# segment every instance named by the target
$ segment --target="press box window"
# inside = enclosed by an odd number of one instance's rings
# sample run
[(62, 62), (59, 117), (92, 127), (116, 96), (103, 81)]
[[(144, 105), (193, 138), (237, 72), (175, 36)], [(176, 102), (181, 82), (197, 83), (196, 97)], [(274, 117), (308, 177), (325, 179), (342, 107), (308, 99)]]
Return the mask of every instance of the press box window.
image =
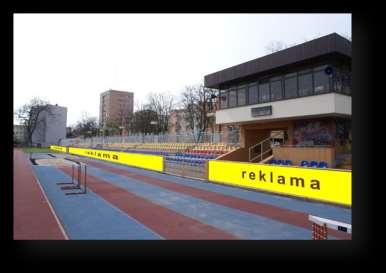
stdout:
[(237, 95), (237, 102), (238, 106), (242, 106), (246, 104), (246, 86), (244, 85), (245, 86), (241, 86), (238, 88)]
[(297, 77), (296, 73), (290, 73), (292, 74), (287, 74), (285, 77), (285, 84), (284, 82), (285, 88), (285, 98), (294, 98), (298, 96), (297, 93)]
[(268, 81), (264, 82), (261, 82), (259, 85), (259, 102), (261, 103), (268, 102), (270, 100), (270, 96), (269, 83)]
[(298, 79), (298, 88), (299, 96), (307, 96), (312, 94), (313, 87), (312, 78), (312, 73), (309, 73), (305, 74), (299, 74)]
[(327, 65), (326, 65), (314, 69), (314, 91), (316, 94), (320, 93), (324, 93), (330, 91), (330, 77), (332, 77), (332, 75), (328, 75), (326, 72)]
[(227, 94), (228, 96), (227, 90), (222, 90), (220, 93), (220, 105), (221, 109), (227, 108), (228, 106), (228, 101)]
[(271, 81), (270, 86), (271, 84), (271, 100), (278, 100), (282, 99), (282, 84), (281, 77), (274, 77), (276, 78), (272, 78)]
[(229, 107), (235, 107), (237, 105), (237, 101), (236, 90), (232, 89), (229, 92)]
[(249, 97), (249, 104), (257, 104), (258, 102), (258, 87), (256, 83), (255, 83), (251, 85), (249, 85), (248, 95)]

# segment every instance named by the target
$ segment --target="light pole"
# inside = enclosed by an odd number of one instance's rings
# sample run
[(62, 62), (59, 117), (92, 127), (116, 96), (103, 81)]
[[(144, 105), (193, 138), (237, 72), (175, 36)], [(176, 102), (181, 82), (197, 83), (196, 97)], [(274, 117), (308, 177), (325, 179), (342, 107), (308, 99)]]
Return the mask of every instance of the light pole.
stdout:
[[(150, 125), (154, 125), (154, 130), (154, 132), (156, 127), (155, 126), (157, 126), (158, 122), (156, 121), (152, 121), (151, 120)], [(153, 143), (154, 141), (154, 136), (153, 138)]]
[[(103, 128), (99, 128), (99, 138), (98, 142), (101, 142), (100, 141), (101, 136), (102, 138), (102, 144), (103, 142)], [(99, 144), (101, 143), (97, 143)]]
[(121, 143), (123, 143), (123, 131), (124, 127), (122, 126), (119, 127), (119, 128), (121, 131)]

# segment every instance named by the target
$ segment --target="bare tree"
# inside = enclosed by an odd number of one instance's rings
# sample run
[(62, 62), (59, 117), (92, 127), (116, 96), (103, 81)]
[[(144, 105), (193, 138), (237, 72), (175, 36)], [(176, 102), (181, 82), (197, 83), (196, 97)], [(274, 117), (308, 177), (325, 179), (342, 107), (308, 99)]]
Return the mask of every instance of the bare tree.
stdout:
[(211, 120), (208, 116), (209, 113), (212, 112), (212, 107), (211, 100), (216, 94), (216, 90), (203, 87), (205, 86), (201, 84), (196, 86), (187, 86), (184, 91), (182, 95), (182, 103), (184, 107), (185, 111), (184, 117), (188, 127), (190, 129), (194, 132), (197, 132), (197, 138), (194, 133), (195, 142), (200, 142), (203, 134), (206, 131), (210, 124)]
[(98, 125), (96, 117), (89, 117), (86, 112), (82, 114), (82, 120), (78, 121), (72, 133), (73, 135), (78, 136), (89, 137), (96, 136), (98, 133)]
[(120, 132), (120, 123), (115, 120), (108, 120), (110, 119), (106, 120), (105, 129), (104, 135), (118, 135)]
[(150, 93), (148, 96), (148, 109), (156, 113), (157, 114), (156, 125), (156, 132), (159, 133), (164, 133), (168, 131), (169, 122), (169, 118), (174, 106), (174, 100), (173, 96), (169, 94), (155, 93)]
[(153, 133), (157, 133), (156, 128), (152, 123), (153, 120), (154, 122), (157, 118), (157, 113), (147, 107), (142, 107), (142, 109), (135, 112), (134, 114), (132, 131), (136, 133), (148, 134)]
[(51, 111), (49, 106), (49, 102), (43, 100), (39, 98), (35, 97), (28, 103), (23, 106), (17, 110), (15, 114), (25, 128), (27, 144), (30, 146), (32, 145), (32, 137), (36, 129), (40, 127), (39, 134), (43, 130), (45, 119), (41, 118), (43, 112), (47, 112), (47, 115), (52, 115), (52, 111)]

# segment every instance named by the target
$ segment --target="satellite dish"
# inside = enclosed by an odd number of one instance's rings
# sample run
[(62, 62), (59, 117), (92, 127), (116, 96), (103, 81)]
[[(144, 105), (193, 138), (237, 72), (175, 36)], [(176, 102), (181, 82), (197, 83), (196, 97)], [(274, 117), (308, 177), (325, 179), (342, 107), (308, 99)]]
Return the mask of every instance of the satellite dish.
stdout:
[(329, 66), (326, 68), (324, 69), (326, 70), (324, 70), (327, 75), (331, 75), (333, 72), (333, 68)]

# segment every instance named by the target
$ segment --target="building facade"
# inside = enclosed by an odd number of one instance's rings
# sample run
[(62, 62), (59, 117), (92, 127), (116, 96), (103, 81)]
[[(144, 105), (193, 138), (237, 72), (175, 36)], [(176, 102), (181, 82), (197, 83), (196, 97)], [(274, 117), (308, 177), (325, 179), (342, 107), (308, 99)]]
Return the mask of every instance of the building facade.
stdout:
[(60, 140), (66, 138), (67, 109), (66, 107), (62, 107), (57, 105), (48, 105), (47, 110), (40, 113), (38, 119), (36, 127), (32, 135), (32, 144), (45, 147), (52, 145), (58, 144)]
[(113, 122), (118, 124), (122, 126), (124, 122), (124, 118), (129, 114), (133, 114), (134, 96), (134, 92), (119, 91), (113, 90), (109, 90), (104, 92), (100, 94), (100, 104), (99, 123), (102, 128), (109, 122)]
[[(272, 132), (279, 131), (284, 138), (282, 144), (289, 148), (311, 147), (332, 149), (333, 159), (329, 161), (332, 166), (336, 166), (340, 154), (351, 154), (351, 42), (335, 33), (250, 61), (205, 76), (205, 87), (218, 89), (219, 107), (215, 114), (216, 124), (224, 126), (229, 125), (240, 127), (240, 146), (245, 149), (246, 155), (249, 148), (266, 139), (271, 137)], [(248, 159), (245, 154), (244, 160)]]
[(185, 119), (184, 114), (185, 110), (183, 109), (177, 109), (179, 110), (175, 110), (171, 111), (169, 118), (168, 125), (168, 133), (171, 134), (180, 134), (191, 133), (192, 130), (188, 128), (187, 129), (188, 125)]

